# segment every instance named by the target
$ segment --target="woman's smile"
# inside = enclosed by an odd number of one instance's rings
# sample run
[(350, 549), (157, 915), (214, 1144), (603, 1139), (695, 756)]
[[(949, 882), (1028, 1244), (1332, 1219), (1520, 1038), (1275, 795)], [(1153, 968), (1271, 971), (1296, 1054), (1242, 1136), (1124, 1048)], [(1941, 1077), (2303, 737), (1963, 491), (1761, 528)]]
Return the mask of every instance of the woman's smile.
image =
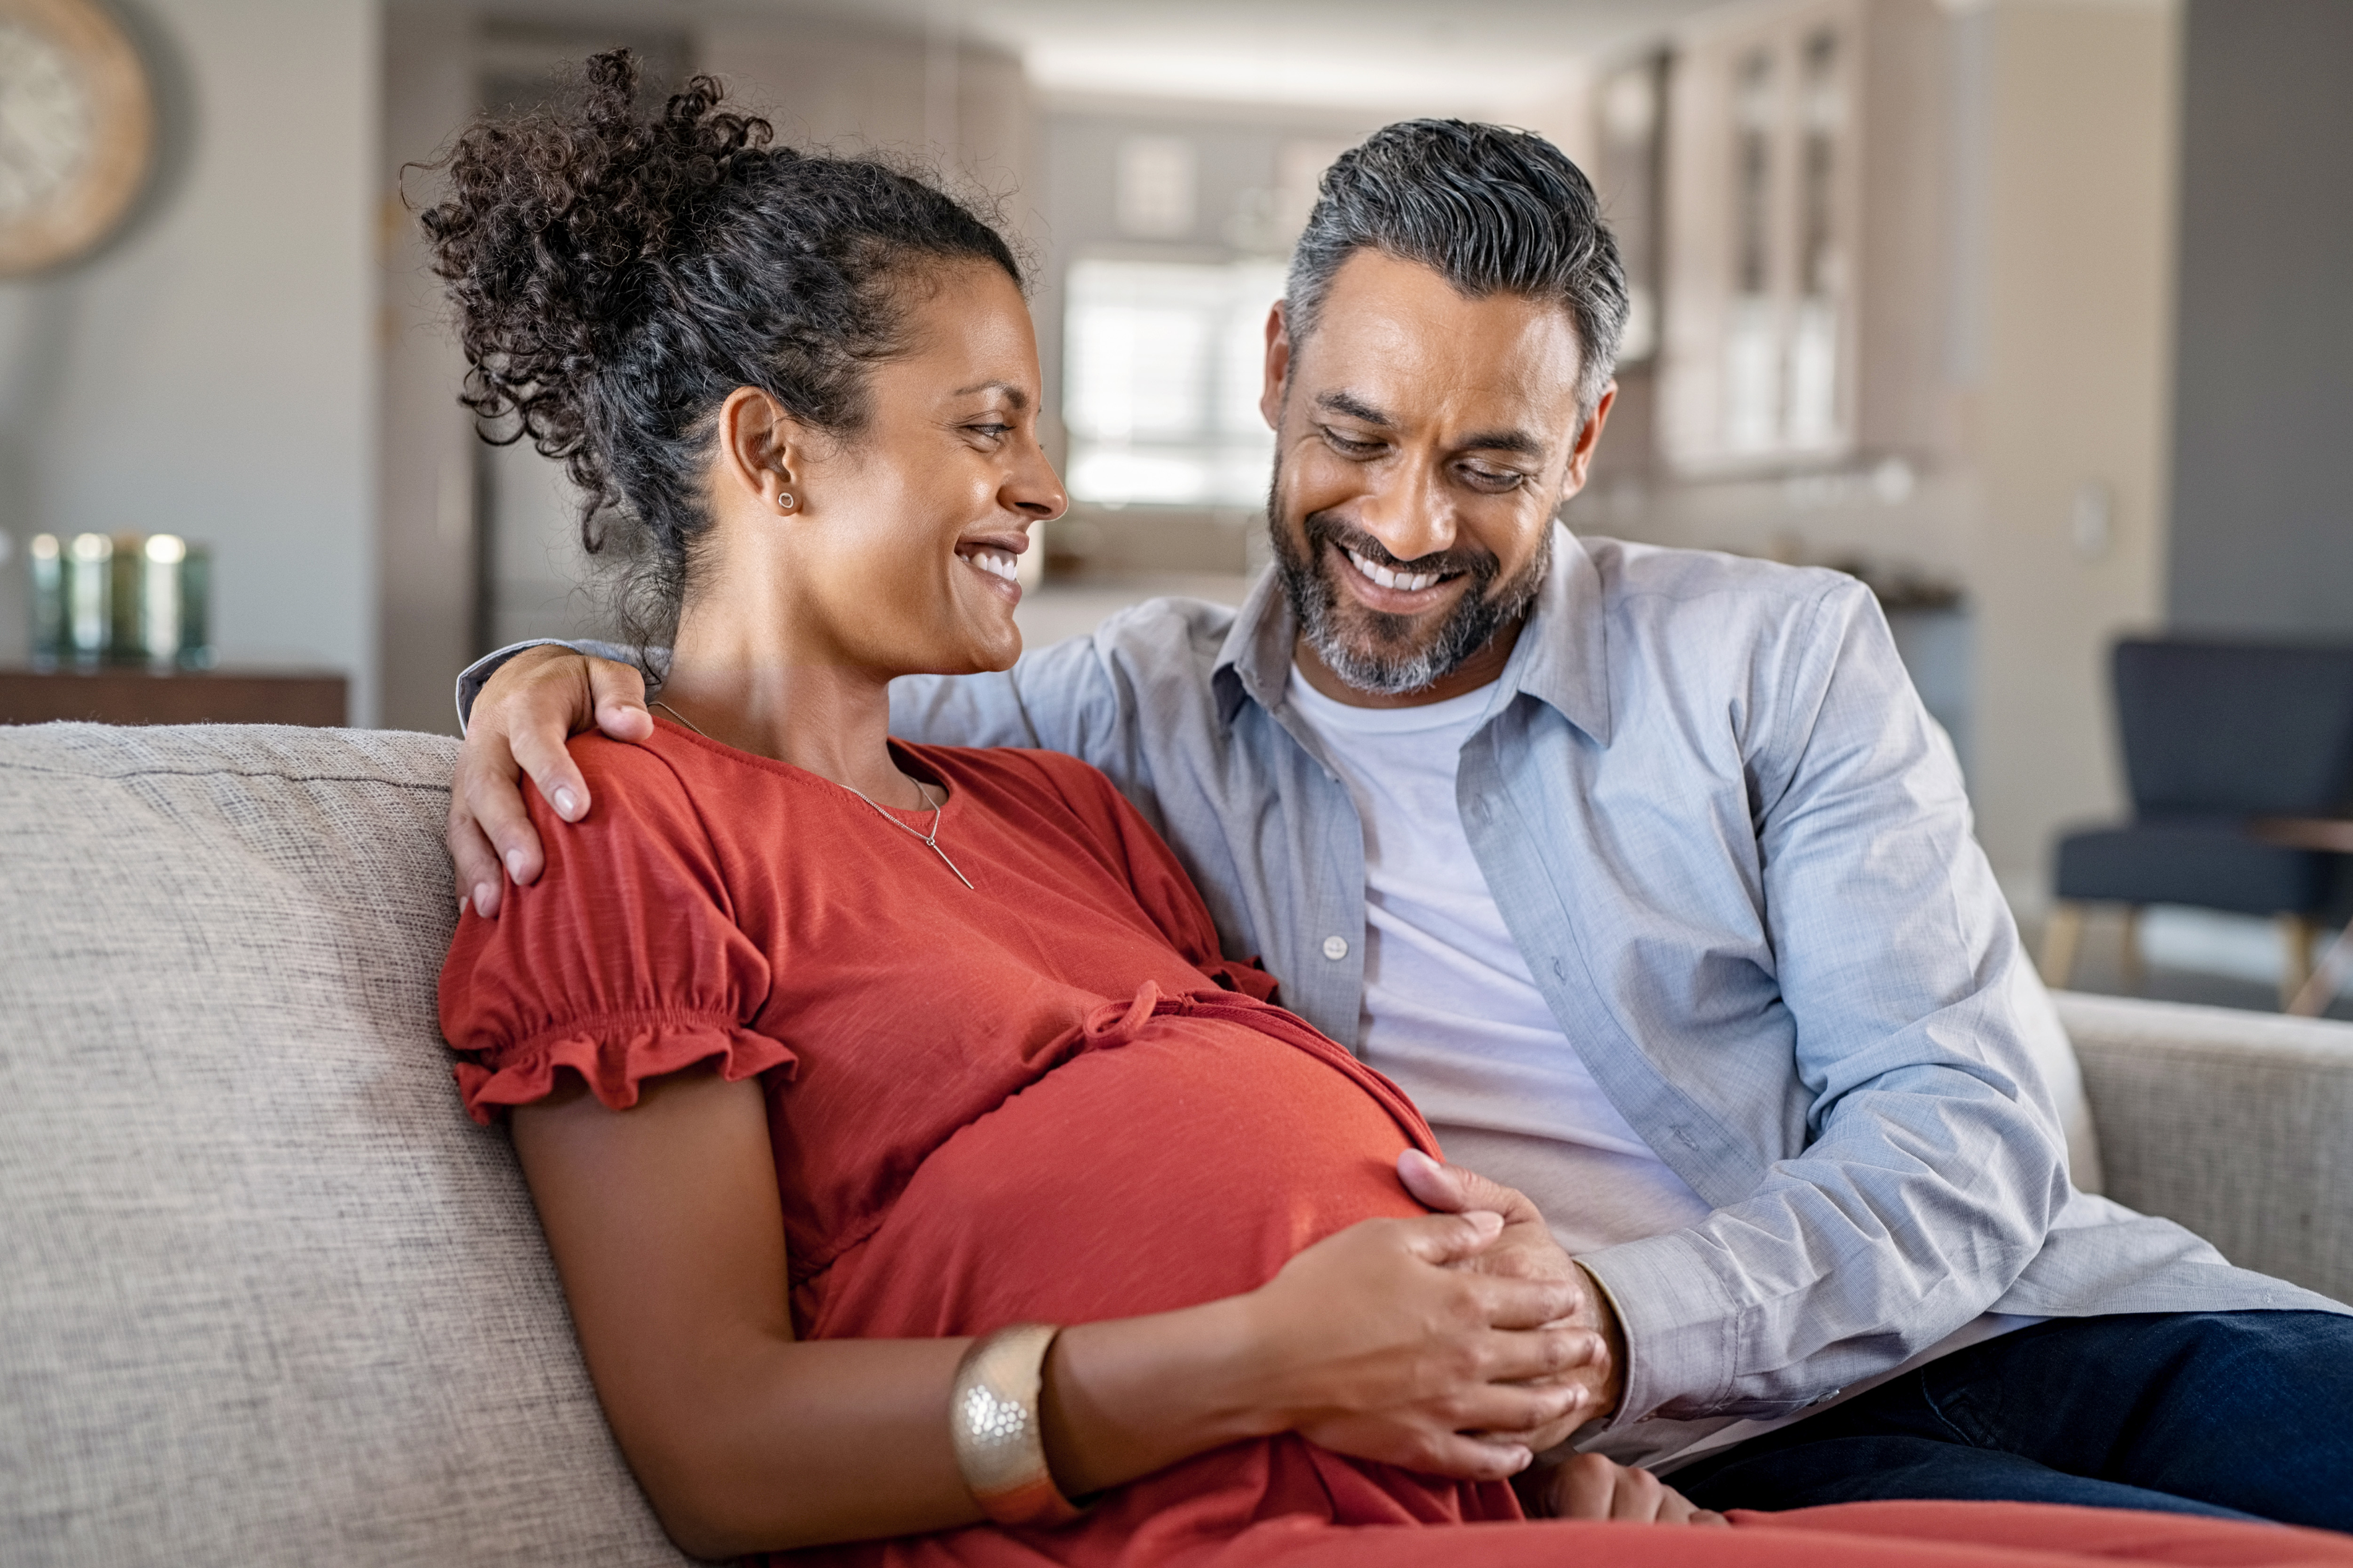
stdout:
[(1029, 537), (1025, 531), (1018, 533), (998, 533), (959, 541), (955, 553), (984, 577), (987, 590), (1004, 595), (1010, 603), (1018, 604), (1023, 593), (1018, 582), (1018, 556), (1029, 549)]

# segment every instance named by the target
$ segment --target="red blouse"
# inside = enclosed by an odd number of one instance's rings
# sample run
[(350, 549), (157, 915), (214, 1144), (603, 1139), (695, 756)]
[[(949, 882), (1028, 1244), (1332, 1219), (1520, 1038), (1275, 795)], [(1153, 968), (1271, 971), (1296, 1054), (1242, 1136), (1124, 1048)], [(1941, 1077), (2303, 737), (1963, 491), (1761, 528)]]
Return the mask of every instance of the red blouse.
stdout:
[[(549, 861), (538, 884), (512, 889), (500, 920), (463, 920), (441, 980), (442, 1019), (468, 1108), (480, 1119), (549, 1093), (558, 1066), (575, 1068), (607, 1106), (629, 1106), (643, 1079), (714, 1058), (726, 1077), (763, 1079), (786, 1230), (797, 1329), (806, 1337), (928, 1337), (982, 1333), (1014, 1321), (1075, 1322), (1175, 1309), (1256, 1289), (1303, 1247), (1364, 1217), (1419, 1214), (1393, 1174), (1403, 1148), (1436, 1149), (1426, 1124), (1394, 1086), (1267, 999), (1275, 984), (1254, 966), (1221, 958), (1207, 910), (1169, 850), (1096, 770), (1050, 752), (902, 747), (904, 765), (949, 787), (936, 842), (975, 887), (855, 795), (812, 773), (729, 749), (665, 723), (647, 746), (575, 741), (597, 806), (586, 822), (566, 827), (533, 800)], [(1124, 1489), (1070, 1531), (1039, 1533), (1057, 1561), (1112, 1561), (1138, 1532), (1173, 1546), (1329, 1497), (1359, 1521), (1518, 1517), (1509, 1488), (1459, 1485), (1348, 1461), (1293, 1438), (1218, 1451)], [(857, 1561), (934, 1561), (943, 1537), (849, 1550)], [(929, 813), (892, 814), (928, 829)]]
[[(1017, 1321), (1071, 1323), (1170, 1310), (1256, 1289), (1303, 1247), (1364, 1217), (1419, 1214), (1393, 1174), (1403, 1148), (1436, 1149), (1422, 1118), (1390, 1083), (1276, 1005), (1270, 976), (1222, 956), (1202, 900), (1170, 852), (1097, 771), (1056, 752), (900, 746), (903, 766), (949, 787), (936, 842), (974, 886), (969, 890), (933, 850), (838, 784), (663, 724), (645, 746), (581, 736), (572, 745), (597, 803), (588, 820), (566, 826), (530, 794), (548, 866), (535, 886), (510, 889), (500, 920), (463, 919), (441, 978), (440, 1013), (467, 1107), (480, 1121), (549, 1093), (558, 1067), (576, 1068), (607, 1107), (631, 1106), (644, 1079), (712, 1060), (729, 1079), (762, 1079), (787, 1238), (797, 1331), (808, 1338), (979, 1334)], [(1682, 1548), (1660, 1556), (1628, 1527), (1546, 1523), (1445, 1531), (1383, 1528), (1519, 1519), (1508, 1487), (1451, 1482), (1341, 1457), (1287, 1435), (1217, 1449), (1117, 1490), (1062, 1531), (969, 1529), (799, 1554), (797, 1560), (881, 1564), (1155, 1564), (1184, 1562), (1567, 1563), (1608, 1542), (1610, 1562), (1778, 1562), (1757, 1532), (1661, 1532)], [(1775, 1531), (1790, 1561), (1897, 1563), (1896, 1542), (1873, 1539), (1850, 1559)], [(1755, 1550), (1719, 1556), (1744, 1535)]]

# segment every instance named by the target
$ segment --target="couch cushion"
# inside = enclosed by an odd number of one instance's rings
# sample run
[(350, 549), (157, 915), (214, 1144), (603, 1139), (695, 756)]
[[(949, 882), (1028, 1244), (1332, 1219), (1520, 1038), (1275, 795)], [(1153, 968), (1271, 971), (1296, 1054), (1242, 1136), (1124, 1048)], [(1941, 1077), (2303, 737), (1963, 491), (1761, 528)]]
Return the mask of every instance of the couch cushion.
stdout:
[(2110, 1176), (2109, 1195), (2137, 1210), (2176, 1220), (2211, 1243), (2235, 1264), (2353, 1303), (2353, 1024), (2145, 1000), (2061, 993), (2055, 1000), (2080, 1058)]
[(455, 742), (424, 735), (259, 727), (134, 729), (53, 725), (0, 731), (0, 1553), (11, 1565), (163, 1561), (184, 1564), (678, 1563), (600, 1421), (533, 1215), (504, 1137), (461, 1114), (435, 1021), (434, 982), (456, 911), (439, 836)]

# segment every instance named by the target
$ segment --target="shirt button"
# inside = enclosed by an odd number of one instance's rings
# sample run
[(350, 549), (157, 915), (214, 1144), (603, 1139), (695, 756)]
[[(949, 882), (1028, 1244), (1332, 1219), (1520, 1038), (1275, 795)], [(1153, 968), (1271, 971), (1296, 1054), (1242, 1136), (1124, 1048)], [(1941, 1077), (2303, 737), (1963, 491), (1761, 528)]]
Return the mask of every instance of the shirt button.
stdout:
[(1345, 958), (1349, 951), (1349, 944), (1344, 937), (1335, 934), (1327, 937), (1322, 944), (1322, 950), (1327, 960), (1337, 962)]

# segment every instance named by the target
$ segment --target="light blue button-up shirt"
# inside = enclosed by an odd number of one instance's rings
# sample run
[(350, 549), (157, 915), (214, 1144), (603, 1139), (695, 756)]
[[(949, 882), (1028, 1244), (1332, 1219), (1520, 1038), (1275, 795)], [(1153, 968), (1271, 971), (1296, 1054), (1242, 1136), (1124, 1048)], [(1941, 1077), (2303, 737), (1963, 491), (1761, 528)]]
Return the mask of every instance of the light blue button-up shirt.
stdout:
[[(1719, 555), (1575, 538), (1560, 529), (1547, 581), (1457, 769), (1461, 821), (1500, 910), (1567, 1039), (1626, 1121), (1714, 1210), (1700, 1225), (1583, 1256), (1622, 1316), (1629, 1344), (1626, 1397), (1613, 1423), (1786, 1415), (1909, 1359), (1987, 1311), (2042, 1316), (2264, 1308), (2345, 1310), (2322, 1296), (2232, 1268), (2189, 1231), (2074, 1191), (2043, 1062), (2066, 1049), (1978, 844), (1957, 768), (1917, 700), (1873, 599), (1852, 577)], [(1154, 600), (995, 675), (903, 679), (893, 689), (893, 731), (922, 742), (1050, 747), (1102, 768), (1168, 840), (1199, 886), (1231, 957), (1259, 956), (1282, 982), (1282, 1003), (1351, 1046), (1360, 1021), (1366, 909), (1362, 829), (1349, 796), (1285, 701), (1296, 628), (1271, 577), (1238, 610), (1187, 600)]]

